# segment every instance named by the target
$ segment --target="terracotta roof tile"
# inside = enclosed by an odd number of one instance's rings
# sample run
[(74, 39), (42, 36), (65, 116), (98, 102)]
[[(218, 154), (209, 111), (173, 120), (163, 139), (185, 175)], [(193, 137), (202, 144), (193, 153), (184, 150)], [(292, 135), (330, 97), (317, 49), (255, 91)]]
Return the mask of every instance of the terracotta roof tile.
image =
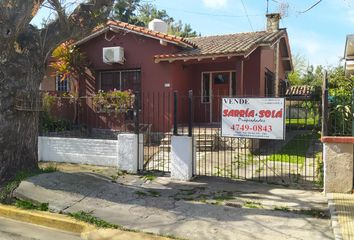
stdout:
[(250, 52), (255, 48), (263, 44), (271, 44), (273, 43), (286, 33), (286, 30), (282, 29), (276, 32), (270, 32), (264, 31), (244, 33), (233, 34), (201, 37), (189, 38), (185, 39), (185, 40), (194, 44), (195, 48), (191, 49), (185, 49), (175, 54), (165, 55), (157, 55), (154, 57), (158, 59), (169, 58), (178, 58), (198, 56), (204, 56), (216, 54), (237, 54), (244, 55)]
[(106, 25), (107, 26), (116, 26), (121, 28), (125, 28), (134, 31), (149, 35), (151, 36), (160, 38), (160, 39), (169, 41), (179, 45), (183, 45), (189, 47), (194, 47), (194, 44), (187, 39), (180, 37), (167, 34), (159, 32), (154, 31), (144, 27), (137, 26), (130, 24), (118, 21), (108, 21)]
[(300, 85), (302, 86), (292, 86), (289, 88), (287, 90), (285, 95), (288, 97), (298, 96), (299, 97), (307, 97), (312, 95), (314, 91), (314, 87), (312, 86), (304, 85)]

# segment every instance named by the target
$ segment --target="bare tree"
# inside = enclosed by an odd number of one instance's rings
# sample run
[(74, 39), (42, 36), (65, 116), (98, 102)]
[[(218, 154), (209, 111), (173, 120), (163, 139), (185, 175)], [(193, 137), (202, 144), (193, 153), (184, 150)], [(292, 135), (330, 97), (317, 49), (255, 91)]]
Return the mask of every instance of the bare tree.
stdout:
[[(12, 177), (16, 172), (20, 170), (37, 168), (38, 109), (34, 108), (18, 108), (17, 103), (38, 99), (38, 91), (40, 83), (44, 75), (48, 57), (56, 46), (64, 41), (81, 37), (86, 34), (99, 23), (107, 19), (114, 1), (110, 0), (90, 0), (80, 4), (68, 15), (62, 0), (18, 0), (0, 0), (0, 125), (0, 182)], [(41, 29), (31, 25), (31, 21), (43, 4), (56, 12), (57, 17)]]

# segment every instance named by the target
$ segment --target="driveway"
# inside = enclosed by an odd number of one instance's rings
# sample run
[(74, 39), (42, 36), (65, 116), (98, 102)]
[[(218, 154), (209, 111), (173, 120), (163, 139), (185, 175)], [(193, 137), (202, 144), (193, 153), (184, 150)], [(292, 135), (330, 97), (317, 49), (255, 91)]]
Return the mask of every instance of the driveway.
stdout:
[[(253, 239), (334, 239), (327, 212), (327, 202), (325, 198), (320, 192), (312, 190), (293, 189), (282, 186), (243, 181), (235, 181), (213, 178), (198, 178), (191, 182), (184, 182), (172, 181), (168, 178), (162, 177), (155, 178), (151, 176), (144, 177), (131, 175), (118, 176), (106, 174), (102, 169), (82, 172), (69, 171), (38, 175), (22, 182), (14, 194), (17, 198), (28, 199), (38, 202), (48, 202), (50, 209), (59, 212), (70, 212), (85, 211), (106, 221), (132, 229), (189, 239), (203, 240), (214, 239), (235, 239), (240, 240)], [(114, 170), (108, 169), (109, 174)]]

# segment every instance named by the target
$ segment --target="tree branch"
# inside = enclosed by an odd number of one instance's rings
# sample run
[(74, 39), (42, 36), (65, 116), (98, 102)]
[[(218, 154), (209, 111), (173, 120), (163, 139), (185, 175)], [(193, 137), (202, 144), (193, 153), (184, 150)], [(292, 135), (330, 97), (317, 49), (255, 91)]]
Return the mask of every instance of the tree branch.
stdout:
[(45, 0), (2, 0), (0, 7), (0, 20), (1, 24), (0, 29), (0, 39), (4, 38), (8, 41), (15, 41), (16, 37), (22, 32), (27, 30), (26, 29), (33, 18), (37, 13), (44, 1)]
[[(78, 5), (74, 11), (67, 17), (63, 20), (63, 15), (58, 17), (55, 21), (47, 25), (45, 29), (42, 30), (41, 36), (45, 43), (43, 51), (46, 60), (54, 48), (64, 41), (71, 39), (77, 39), (86, 35), (96, 26), (100, 23), (105, 22), (108, 17), (114, 2), (114, 0), (91, 0), (86, 3), (82, 3)], [(48, 0), (56, 10), (62, 13), (64, 12), (59, 8), (63, 8), (60, 3), (56, 0)]]

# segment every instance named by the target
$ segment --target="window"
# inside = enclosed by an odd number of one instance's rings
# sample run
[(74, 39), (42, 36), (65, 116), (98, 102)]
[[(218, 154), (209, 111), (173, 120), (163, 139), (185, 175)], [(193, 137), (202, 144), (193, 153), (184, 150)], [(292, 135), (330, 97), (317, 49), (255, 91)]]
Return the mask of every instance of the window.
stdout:
[(69, 79), (67, 78), (63, 79), (61, 74), (56, 74), (55, 81), (56, 87), (56, 91), (61, 92), (68, 92), (70, 91), (69, 84)]
[(202, 76), (202, 103), (210, 103), (210, 73), (203, 73)]
[(271, 97), (275, 96), (275, 84), (274, 73), (273, 73), (267, 69), (266, 68), (265, 77), (265, 96), (267, 97)]
[(215, 73), (214, 76), (214, 84), (228, 84), (229, 82), (229, 77), (230, 79), (229, 73), (225, 73), (219, 72), (221, 73)]
[(237, 92), (236, 91), (236, 72), (232, 72), (231, 75), (231, 82), (232, 80), (231, 85), (231, 94), (232, 96), (236, 96)]
[(106, 91), (115, 90), (113, 89), (125, 91), (126, 90), (140, 91), (141, 89), (141, 79), (140, 74), (141, 76), (140, 70), (128, 70), (124, 71), (110, 71), (100, 72), (99, 90), (100, 89)]

